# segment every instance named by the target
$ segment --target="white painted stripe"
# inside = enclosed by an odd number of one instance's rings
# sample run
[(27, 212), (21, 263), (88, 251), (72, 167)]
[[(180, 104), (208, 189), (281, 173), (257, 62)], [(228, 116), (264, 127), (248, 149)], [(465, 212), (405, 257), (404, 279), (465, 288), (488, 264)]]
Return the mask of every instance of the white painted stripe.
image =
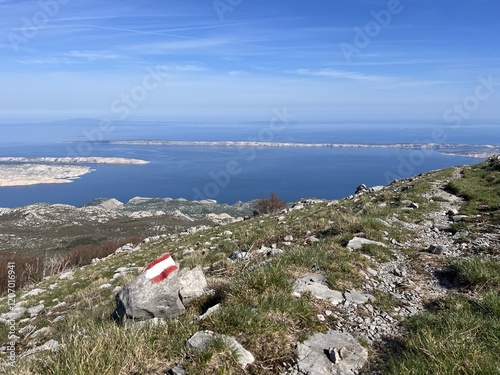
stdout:
[(145, 275), (147, 279), (151, 279), (157, 276), (163, 272), (166, 269), (171, 266), (175, 266), (175, 262), (171, 257), (168, 258), (156, 264), (151, 268), (146, 271), (146, 275)]

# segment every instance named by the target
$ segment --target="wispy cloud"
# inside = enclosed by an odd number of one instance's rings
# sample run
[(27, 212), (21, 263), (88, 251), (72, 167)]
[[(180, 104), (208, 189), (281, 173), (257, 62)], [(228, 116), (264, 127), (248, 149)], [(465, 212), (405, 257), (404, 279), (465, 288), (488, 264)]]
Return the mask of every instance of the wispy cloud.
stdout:
[(251, 74), (247, 71), (241, 70), (233, 70), (226, 73), (230, 76), (244, 76), (249, 75)]
[(122, 56), (118, 54), (112, 52), (106, 51), (86, 51), (74, 50), (65, 55), (71, 58), (82, 59), (90, 61), (103, 60), (112, 60), (121, 58)]
[(420, 80), (412, 78), (384, 75), (369, 75), (358, 72), (340, 70), (330, 69), (298, 69), (289, 71), (285, 73), (289, 73), (308, 76), (325, 77), (356, 81), (367, 84), (376, 83), (378, 88), (383, 89), (390, 89), (407, 87), (410, 88), (421, 88), (428, 87), (450, 83), (449, 81), (441, 80), (425, 80), (427, 79)]
[(186, 64), (188, 65), (162, 65), (163, 70), (179, 72), (200, 72), (209, 70), (206, 67), (194, 65)]
[(392, 77), (373, 75), (368, 75), (358, 72), (345, 71), (341, 70), (329, 69), (321, 69), (317, 70), (311, 69), (298, 69), (294, 70), (290, 70), (285, 72), (295, 74), (309, 76), (328, 77), (352, 80), (370, 82), (377, 82), (391, 80)]

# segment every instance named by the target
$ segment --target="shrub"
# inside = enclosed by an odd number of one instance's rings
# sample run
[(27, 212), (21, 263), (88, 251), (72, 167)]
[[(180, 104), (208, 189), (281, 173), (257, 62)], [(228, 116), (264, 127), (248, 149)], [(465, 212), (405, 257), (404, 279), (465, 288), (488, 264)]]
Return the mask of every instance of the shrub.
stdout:
[(108, 242), (100, 244), (90, 245), (82, 245), (64, 253), (51, 256), (13, 253), (3, 253), (0, 262), (0, 296), (7, 292), (7, 283), (8, 267), (9, 263), (15, 265), (16, 282), (15, 283), (16, 289), (20, 289), (28, 285), (41, 281), (44, 277), (54, 275), (69, 269), (82, 266), (91, 263), (92, 259), (97, 258), (103, 258), (113, 253), (118, 248), (128, 243), (136, 245), (143, 239), (137, 237), (133, 237), (125, 241), (117, 242)]
[(287, 206), (286, 202), (282, 200), (272, 191), (269, 198), (263, 197), (256, 202), (253, 210), (254, 216), (257, 216), (267, 214), (271, 214), (276, 213), (286, 208)]

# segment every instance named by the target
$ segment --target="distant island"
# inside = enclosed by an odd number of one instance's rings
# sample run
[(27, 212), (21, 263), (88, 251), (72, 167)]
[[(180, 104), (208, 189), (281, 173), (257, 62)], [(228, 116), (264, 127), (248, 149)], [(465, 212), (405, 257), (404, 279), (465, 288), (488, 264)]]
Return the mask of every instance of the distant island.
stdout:
[(60, 163), (75, 164), (75, 163), (98, 164), (148, 164), (149, 161), (138, 159), (125, 158), (113, 157), (38, 157), (34, 158), (18, 157), (0, 157), (0, 163)]
[(230, 147), (241, 148), (283, 147), (320, 147), (343, 148), (388, 148), (411, 149), (428, 149), (435, 150), (445, 155), (472, 157), (475, 158), (486, 158), (500, 152), (500, 145), (479, 145), (463, 144), (441, 143), (405, 143), (383, 144), (355, 143), (311, 143), (289, 142), (270, 142), (248, 141), (188, 141), (166, 140), (125, 140), (123, 141), (103, 141), (102, 143), (125, 145), (164, 146)]
[(53, 184), (70, 183), (74, 180), (93, 171), (90, 167), (76, 164), (121, 164), (138, 165), (150, 163), (148, 161), (137, 159), (106, 157), (39, 157), (35, 158), (17, 157), (0, 157), (0, 187), (27, 186), (41, 184)]

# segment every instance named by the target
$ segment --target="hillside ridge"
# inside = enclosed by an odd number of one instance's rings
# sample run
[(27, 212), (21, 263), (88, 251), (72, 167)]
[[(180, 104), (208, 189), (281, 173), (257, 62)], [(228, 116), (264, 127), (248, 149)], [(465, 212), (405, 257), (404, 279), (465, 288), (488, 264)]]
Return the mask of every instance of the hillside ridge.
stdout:
[[(279, 213), (213, 227), (204, 227), (152, 237), (135, 246), (126, 246), (107, 258), (44, 280), (16, 294), (13, 306), (5, 296), (0, 301), (0, 331), (2, 339), (8, 336), (7, 319), (14, 317), (18, 364), (12, 368), (7, 365), (7, 342), (0, 349), (0, 368), (13, 373), (55, 374), (60, 373), (171, 374), (233, 373), (238, 374), (319, 374), (301, 362), (300, 348), (317, 335), (342, 334), (355, 338), (367, 351), (367, 360), (361, 368), (347, 370), (354, 374), (405, 373), (495, 373), (497, 345), (479, 332), (483, 323), (493, 337), (499, 337), (499, 311), (490, 306), (498, 306), (500, 229), (498, 224), (500, 157), (496, 156), (475, 166), (449, 168), (398, 181), (379, 189), (358, 189), (357, 193), (340, 201), (307, 200)], [(168, 252), (182, 269), (201, 266), (212, 292), (191, 302), (184, 316), (155, 325), (127, 328), (107, 320), (114, 307), (114, 295), (157, 257)], [(204, 330), (235, 337), (255, 358), (255, 362), (242, 370), (232, 350), (223, 344), (211, 346), (200, 354), (194, 353), (185, 345), (190, 336)], [(470, 328), (461, 331), (455, 315), (474, 317), (480, 343), (456, 343)], [(441, 343), (437, 333), (432, 331), (434, 314), (440, 315), (454, 331)], [(321, 298), (311, 289), (305, 292), (296, 288), (304, 280), (339, 300)], [(339, 347), (336, 355), (328, 355), (332, 375), (348, 354)], [(218, 310), (204, 320), (198, 318), (216, 306)], [(481, 306), (481, 321), (473, 308)], [(53, 351), (51, 358), (38, 354)], [(472, 350), (476, 359), (468, 358)], [(481, 269), (472, 276), (474, 267)]]

